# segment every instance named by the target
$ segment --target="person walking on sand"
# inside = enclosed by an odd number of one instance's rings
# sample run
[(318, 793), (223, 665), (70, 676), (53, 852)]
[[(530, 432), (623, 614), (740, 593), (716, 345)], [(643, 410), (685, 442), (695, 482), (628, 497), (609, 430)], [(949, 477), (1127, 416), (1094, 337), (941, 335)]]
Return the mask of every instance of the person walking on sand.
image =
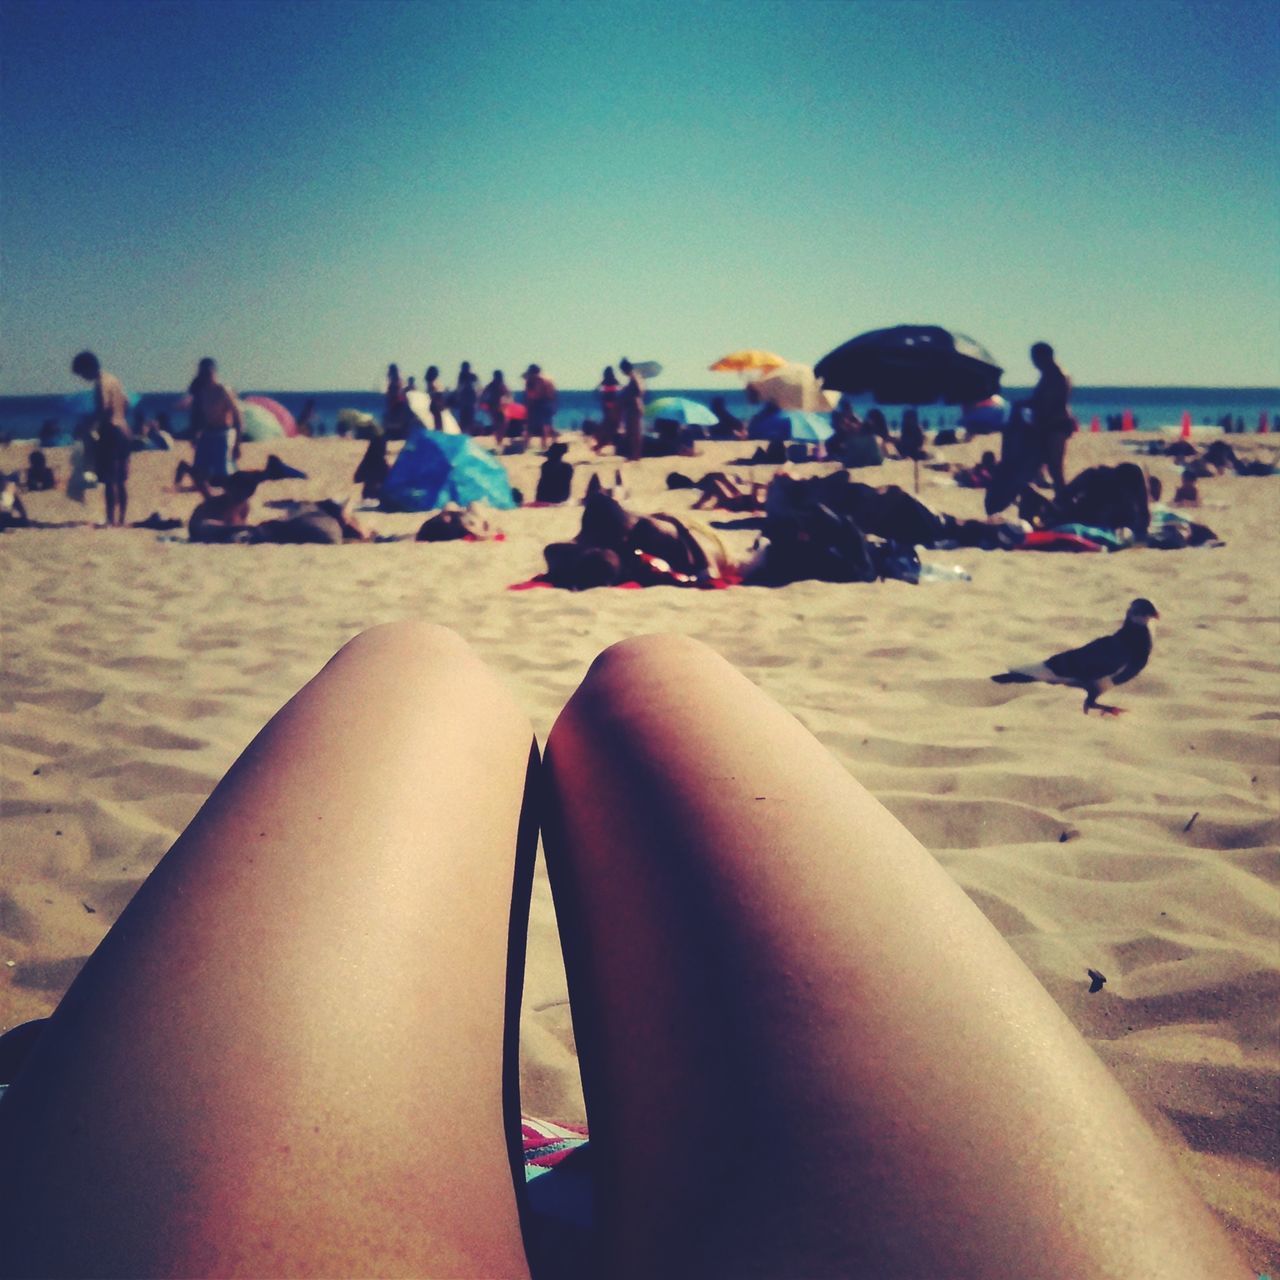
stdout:
[(191, 399), (191, 423), (195, 440), (195, 453), (191, 469), (193, 481), (207, 499), (210, 495), (211, 482), (219, 485), (235, 472), (243, 433), (243, 420), (239, 402), (233, 390), (218, 380), (216, 361), (210, 357), (200, 359), (197, 372), (188, 389)]
[(535, 432), (539, 433), (544, 451), (549, 448), (555, 434), (553, 422), (554, 418), (557, 390), (551, 379), (544, 375), (538, 365), (532, 363), (524, 373), (525, 389), (525, 402), (527, 413), (525, 432), (527, 438)]
[(1047, 342), (1037, 342), (1030, 349), (1030, 359), (1040, 373), (1040, 378), (1030, 397), (1032, 424), (1038, 440), (1044, 463), (1048, 469), (1056, 495), (1060, 497), (1066, 485), (1064, 470), (1067, 444), (1078, 425), (1070, 410), (1071, 381), (1068, 375), (1056, 362), (1053, 349)]
[(77, 354), (72, 361), (71, 372), (93, 385), (94, 405), (92, 416), (94, 469), (104, 489), (107, 526), (124, 526), (127, 508), (127, 479), (132, 436), (128, 421), (128, 401), (119, 379), (102, 368), (98, 356), (87, 350)]
[(643, 418), (645, 394), (645, 385), (639, 373), (627, 358), (622, 358), (619, 367), (626, 381), (620, 393), (622, 422), (626, 443), (628, 460), (637, 461), (643, 456)]

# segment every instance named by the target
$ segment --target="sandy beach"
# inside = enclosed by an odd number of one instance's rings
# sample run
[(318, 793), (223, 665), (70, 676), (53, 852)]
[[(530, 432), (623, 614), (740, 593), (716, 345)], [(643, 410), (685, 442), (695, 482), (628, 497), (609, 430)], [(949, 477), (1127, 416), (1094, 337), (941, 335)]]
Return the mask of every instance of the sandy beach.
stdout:
[[(942, 861), (1100, 1054), (1259, 1272), (1280, 1265), (1277, 1010), (1280, 1006), (1280, 552), (1274, 535), (1280, 479), (1227, 476), (1202, 482), (1199, 514), (1225, 547), (1083, 555), (1024, 552), (921, 552), (925, 562), (963, 566), (973, 581), (720, 590), (508, 591), (543, 568), (542, 545), (577, 531), (578, 506), (499, 513), (504, 542), (322, 546), (195, 546), (176, 533), (101, 529), (101, 494), (78, 506), (61, 492), (24, 495), (31, 518), (65, 527), (12, 531), (0, 537), (3, 731), (0, 735), (0, 1027), (47, 1015), (137, 888), (263, 722), (347, 640), (372, 624), (415, 616), (456, 628), (503, 677), (543, 738), (597, 652), (620, 638), (652, 631), (682, 632), (710, 644), (791, 711)], [(552, 1120), (582, 1121), (583, 1111), (551, 897), (541, 866), (534, 890), (522, 1033), (523, 1109)], [(1080, 694), (1067, 688), (993, 685), (989, 675), (1115, 630), (1134, 596), (1150, 597), (1161, 611), (1150, 667), (1115, 696), (1127, 716), (1082, 716)], [(261, 466), (270, 450), (309, 474), (260, 489), (254, 518), (271, 499), (347, 497), (363, 445), (354, 441), (297, 439), (245, 446), (244, 466)], [(634, 507), (642, 511), (687, 511), (692, 495), (665, 489), (668, 471), (701, 476), (748, 451), (719, 443), (695, 459), (650, 459), (626, 469)], [(170, 488), (178, 452), (134, 455), (129, 517), (188, 517), (197, 496)], [(919, 496), (937, 510), (980, 516), (982, 497), (924, 469)], [(1118, 436), (1082, 434), (1072, 441), (1069, 469), (1131, 456)], [(360, 514), (379, 533), (412, 534), (422, 515)], [(892, 463), (856, 478), (912, 486), (910, 464)], [(591, 469), (614, 470), (573, 439), (579, 495)], [(509, 459), (513, 481), (532, 494), (538, 456)], [(945, 450), (947, 461), (976, 462), (980, 441)], [(0, 468), (11, 472), (26, 461), (21, 444), (0, 452)], [(1149, 465), (1172, 493), (1175, 463), (1159, 457)], [(1231, 439), (1237, 449), (1266, 455), (1265, 441)], [(66, 478), (66, 450), (49, 450), (52, 466)], [(1091, 995), (1088, 968), (1106, 974), (1106, 987)]]

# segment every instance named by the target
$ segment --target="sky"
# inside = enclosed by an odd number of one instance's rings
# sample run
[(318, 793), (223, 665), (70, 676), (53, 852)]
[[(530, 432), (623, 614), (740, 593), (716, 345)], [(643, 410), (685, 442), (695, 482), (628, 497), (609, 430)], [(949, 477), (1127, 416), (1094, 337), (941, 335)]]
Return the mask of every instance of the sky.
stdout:
[(6, 1), (0, 7), (0, 395), (74, 390), (69, 357), (88, 346), (135, 391), (177, 389), (209, 353), (232, 385), (286, 390), (379, 389), (390, 360), (417, 374), (437, 363), (449, 385), (461, 360), (513, 375), (535, 360), (565, 388), (590, 387), (623, 356), (662, 361), (669, 386), (717, 386), (706, 366), (728, 351), (754, 345), (809, 364), (856, 333), (897, 323), (935, 323), (973, 335), (998, 357), (1010, 386), (1033, 382), (1027, 347), (1046, 339), (1080, 385), (1280, 386), (1280, 4), (1108, 0), (1105, 4), (986, 0), (748, 3), (419, 3), (414, 0)]

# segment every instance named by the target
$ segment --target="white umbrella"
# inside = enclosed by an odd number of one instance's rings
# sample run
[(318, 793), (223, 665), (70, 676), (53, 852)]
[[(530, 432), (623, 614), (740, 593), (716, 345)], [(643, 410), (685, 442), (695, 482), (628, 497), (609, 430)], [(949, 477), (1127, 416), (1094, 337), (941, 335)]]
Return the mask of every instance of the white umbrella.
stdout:
[(807, 412), (830, 412), (839, 401), (839, 393), (832, 391), (826, 391), (810, 366), (796, 363), (788, 363), (762, 377), (755, 379), (749, 384), (763, 401), (769, 401), (780, 409)]

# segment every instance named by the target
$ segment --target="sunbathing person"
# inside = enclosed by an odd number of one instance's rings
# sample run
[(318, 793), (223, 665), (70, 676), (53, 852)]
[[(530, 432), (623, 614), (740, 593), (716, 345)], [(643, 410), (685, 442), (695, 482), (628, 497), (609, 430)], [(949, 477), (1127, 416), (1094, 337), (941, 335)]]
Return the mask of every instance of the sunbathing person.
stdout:
[(222, 543), (247, 540), (251, 502), (259, 483), (250, 472), (234, 472), (227, 479), (226, 487), (220, 493), (214, 493), (196, 506), (189, 520), (188, 535), (190, 541), (204, 543)]
[(262, 729), (128, 906), (45, 1026), (28, 1033), (25, 1061), (0, 1108), (0, 1234), (6, 1275), (554, 1276), (554, 1263), (525, 1244), (538, 1240), (519, 1157), (518, 1037), (525, 934), (539, 825), (558, 919), (591, 1136), (594, 1220), (586, 1274), (617, 1278), (733, 1276), (1084, 1280), (1141, 1275), (1237, 1280), (1253, 1276), (1112, 1076), (979, 909), (924, 848), (791, 716), (702, 644), (672, 636), (624, 641), (600, 655), (554, 725), (541, 763), (530, 725), (497, 678), (455, 634), (421, 623), (395, 623), (355, 638)]
[(702, 493), (693, 505), (692, 510), (712, 508), (738, 512), (758, 511), (763, 509), (767, 485), (754, 482), (747, 482), (735, 480), (723, 472), (712, 472), (703, 476), (695, 485)]
[(340, 545), (345, 541), (372, 541), (374, 534), (359, 522), (351, 510), (351, 500), (341, 503), (331, 499), (304, 501), (287, 504), (288, 515), (256, 524), (251, 530), (251, 541), (287, 544), (313, 544)]
[(581, 528), (573, 542), (549, 544), (544, 550), (548, 580), (555, 585), (575, 589), (626, 582), (653, 584), (672, 582), (687, 585), (706, 584), (737, 573), (721, 537), (700, 522), (668, 514), (638, 515), (631, 513), (611, 493), (599, 488), (584, 499)]
[(991, 482), (998, 464), (995, 455), (992, 451), (984, 451), (978, 464), (970, 468), (960, 467), (954, 473), (955, 483), (961, 487), (976, 489), (986, 489)]

